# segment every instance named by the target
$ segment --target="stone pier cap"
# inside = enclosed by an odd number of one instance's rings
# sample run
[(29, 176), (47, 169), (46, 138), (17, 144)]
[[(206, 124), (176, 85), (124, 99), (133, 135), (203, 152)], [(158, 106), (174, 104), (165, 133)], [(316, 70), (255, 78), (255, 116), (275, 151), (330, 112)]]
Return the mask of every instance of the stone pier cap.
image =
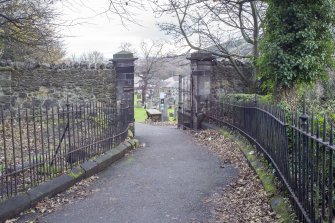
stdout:
[(186, 59), (190, 60), (194, 60), (207, 61), (211, 61), (217, 58), (211, 53), (207, 51), (197, 51), (190, 54), (192, 55)]
[(115, 62), (124, 61), (134, 61), (138, 59), (134, 57), (133, 53), (126, 51), (121, 51), (115, 54), (113, 54), (113, 59), (111, 59), (109, 60)]

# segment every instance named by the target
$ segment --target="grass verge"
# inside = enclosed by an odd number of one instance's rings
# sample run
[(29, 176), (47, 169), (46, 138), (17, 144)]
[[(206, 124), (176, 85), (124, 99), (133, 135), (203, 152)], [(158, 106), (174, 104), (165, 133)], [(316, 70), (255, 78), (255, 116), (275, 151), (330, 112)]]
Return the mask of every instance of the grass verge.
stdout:
[[(145, 122), (147, 118), (147, 115), (145, 109), (141, 107), (135, 107), (134, 110), (135, 118), (135, 122)], [(169, 122), (174, 122), (176, 121), (174, 117), (172, 115), (174, 114), (174, 110), (175, 109), (171, 108), (169, 109), (168, 110), (168, 116)]]
[(135, 107), (134, 110), (135, 118), (135, 122), (143, 122), (145, 121), (147, 117), (145, 109), (140, 107)]

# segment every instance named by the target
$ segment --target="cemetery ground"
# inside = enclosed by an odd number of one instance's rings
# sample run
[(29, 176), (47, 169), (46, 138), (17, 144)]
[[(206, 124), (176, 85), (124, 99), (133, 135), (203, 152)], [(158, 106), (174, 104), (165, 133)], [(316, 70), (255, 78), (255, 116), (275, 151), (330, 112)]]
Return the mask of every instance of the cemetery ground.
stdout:
[[(134, 117), (136, 122), (140, 122), (142, 123), (146, 121), (147, 120), (147, 116), (146, 111), (143, 107), (136, 107), (135, 105), (134, 110), (135, 117)], [(168, 114), (169, 122), (171, 122), (175, 123), (175, 118), (173, 116), (174, 110), (173, 108), (169, 108), (168, 110)]]
[(264, 177), (259, 178), (246, 159), (242, 151), (251, 159), (255, 159), (252, 146), (246, 150), (243, 144), (236, 143), (231, 137), (231, 133), (206, 130), (198, 132), (185, 131), (178, 129), (174, 126), (158, 126), (136, 123), (136, 136), (141, 142), (141, 147), (131, 152), (123, 159), (117, 162), (99, 174), (78, 183), (68, 190), (52, 198), (45, 199), (35, 207), (22, 214), (18, 219), (13, 219), (7, 222), (263, 222), (291, 222), (290, 215), (287, 211), (285, 198), (281, 202), (274, 183), (266, 182), (270, 174), (266, 174), (267, 169), (258, 165), (257, 174)]
[(136, 107), (134, 108), (135, 120), (137, 122), (143, 122), (145, 121), (147, 117), (145, 109), (141, 107)]

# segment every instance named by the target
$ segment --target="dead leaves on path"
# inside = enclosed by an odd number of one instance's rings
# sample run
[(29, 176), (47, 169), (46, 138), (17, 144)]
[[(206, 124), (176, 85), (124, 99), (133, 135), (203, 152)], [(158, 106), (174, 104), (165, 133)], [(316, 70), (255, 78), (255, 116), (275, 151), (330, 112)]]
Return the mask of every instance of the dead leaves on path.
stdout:
[(64, 205), (67, 204), (72, 203), (75, 201), (84, 199), (86, 197), (92, 193), (92, 191), (89, 187), (97, 178), (98, 180), (98, 176), (93, 176), (89, 178), (88, 178), (77, 183), (73, 186), (64, 192), (57, 195), (51, 198), (47, 198), (40, 202), (36, 205), (35, 210), (40, 213), (50, 213), (60, 208)]
[(23, 222), (40, 222), (39, 218), (44, 215), (48, 214), (60, 209), (66, 205), (85, 198), (91, 194), (97, 191), (91, 189), (90, 185), (94, 182), (100, 177), (94, 175), (77, 183), (73, 186), (69, 188), (69, 189), (50, 198), (46, 198), (41, 201), (33, 208), (21, 213), (19, 218), (11, 219), (6, 221), (6, 223)]
[(251, 168), (243, 154), (236, 143), (213, 130), (206, 130), (193, 134), (196, 140), (196, 141), (207, 148), (218, 156), (222, 162), (221, 168), (223, 168), (227, 165), (233, 165), (238, 168), (239, 174), (238, 179), (233, 180), (231, 184), (223, 189), (222, 193), (216, 193), (207, 198), (204, 202), (209, 206), (214, 218), (209, 220), (209, 222), (217, 223), (220, 222), (238, 223), (242, 222), (259, 223), (271, 223), (278, 222), (277, 216), (272, 210), (266, 192), (256, 174)]

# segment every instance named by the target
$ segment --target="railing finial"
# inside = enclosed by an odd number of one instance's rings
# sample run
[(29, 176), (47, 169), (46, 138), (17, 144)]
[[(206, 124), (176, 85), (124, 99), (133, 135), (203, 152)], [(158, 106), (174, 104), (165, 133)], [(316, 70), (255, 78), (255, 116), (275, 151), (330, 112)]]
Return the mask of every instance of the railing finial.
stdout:
[(301, 117), (300, 115), (301, 122), (301, 126), (304, 131), (308, 130), (307, 129), (308, 116), (306, 112), (306, 95), (304, 92), (303, 99), (303, 109)]
[(254, 97), (254, 103), (257, 104), (257, 94), (255, 92)]
[(304, 92), (303, 99), (303, 115), (306, 115), (306, 95)]

